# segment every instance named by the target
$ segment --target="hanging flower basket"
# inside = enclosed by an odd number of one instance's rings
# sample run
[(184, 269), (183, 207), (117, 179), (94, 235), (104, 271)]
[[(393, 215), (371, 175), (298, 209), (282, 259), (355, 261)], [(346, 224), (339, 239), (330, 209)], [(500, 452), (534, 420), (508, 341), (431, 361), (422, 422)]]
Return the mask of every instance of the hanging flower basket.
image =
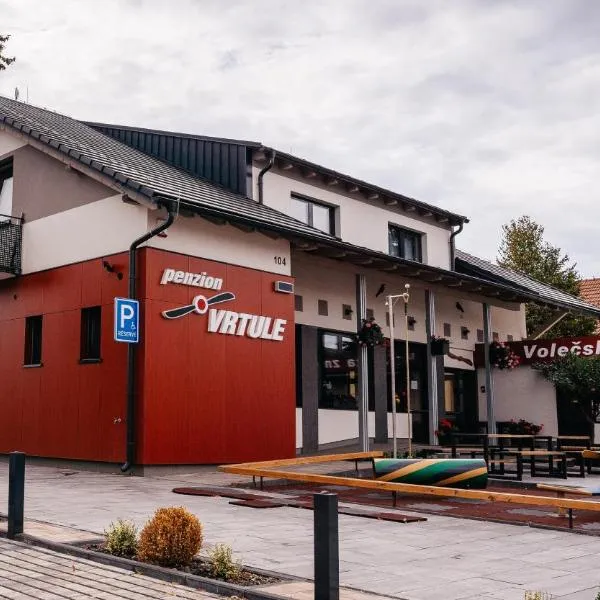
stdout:
[(448, 339), (434, 336), (432, 336), (430, 342), (431, 354), (434, 356), (443, 356), (448, 353), (450, 348), (450, 344)]
[(374, 319), (370, 318), (362, 321), (362, 326), (357, 335), (357, 340), (360, 345), (363, 346), (373, 347), (384, 343), (384, 336), (380, 326), (376, 323)]
[(490, 362), (492, 366), (501, 370), (506, 370), (513, 369), (519, 366), (520, 362), (520, 357), (516, 354), (503, 342), (494, 341), (490, 345), (489, 352)]

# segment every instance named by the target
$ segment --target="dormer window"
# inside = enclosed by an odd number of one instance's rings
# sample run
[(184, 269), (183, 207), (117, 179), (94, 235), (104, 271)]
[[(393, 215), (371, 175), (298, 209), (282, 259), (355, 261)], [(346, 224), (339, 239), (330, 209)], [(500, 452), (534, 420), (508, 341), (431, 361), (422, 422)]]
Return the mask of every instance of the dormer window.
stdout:
[(292, 195), (291, 200), (291, 216), (319, 230), (335, 236), (335, 208), (303, 196), (296, 195)]
[(389, 225), (389, 254), (401, 258), (417, 262), (422, 262), (422, 234), (414, 231), (398, 227), (394, 225)]

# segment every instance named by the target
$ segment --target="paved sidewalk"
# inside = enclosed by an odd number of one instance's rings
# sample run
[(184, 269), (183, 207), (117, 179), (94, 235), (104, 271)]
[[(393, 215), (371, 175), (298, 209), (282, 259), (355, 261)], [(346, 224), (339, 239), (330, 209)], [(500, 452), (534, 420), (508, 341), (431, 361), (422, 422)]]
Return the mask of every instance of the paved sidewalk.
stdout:
[(215, 595), (168, 583), (122, 570), (20, 543), (0, 538), (0, 598), (8, 598), (12, 600), (29, 600), (34, 599), (55, 600), (66, 599), (73, 600), (94, 598), (107, 600), (123, 598), (128, 600), (173, 599), (199, 600), (218, 598)]
[[(430, 600), (443, 594), (444, 600), (523, 600), (524, 590), (544, 590), (563, 600), (594, 600), (600, 585), (598, 562), (600, 538), (571, 533), (458, 519), (432, 515), (423, 523), (401, 524), (343, 515), (340, 519), (341, 584), (345, 586), (412, 600)], [(204, 524), (207, 546), (220, 542), (231, 544), (237, 556), (249, 565), (307, 578), (312, 578), (312, 511), (291, 508), (254, 509), (230, 505), (228, 499), (173, 495), (171, 489), (182, 484), (177, 478), (140, 478), (82, 472), (66, 475), (55, 469), (28, 465), (26, 489), (26, 517), (99, 533), (116, 517), (131, 518), (141, 526), (158, 506), (186, 505)], [(0, 463), (0, 507), (7, 505), (7, 467)], [(194, 484), (193, 478), (186, 477), (186, 484)]]

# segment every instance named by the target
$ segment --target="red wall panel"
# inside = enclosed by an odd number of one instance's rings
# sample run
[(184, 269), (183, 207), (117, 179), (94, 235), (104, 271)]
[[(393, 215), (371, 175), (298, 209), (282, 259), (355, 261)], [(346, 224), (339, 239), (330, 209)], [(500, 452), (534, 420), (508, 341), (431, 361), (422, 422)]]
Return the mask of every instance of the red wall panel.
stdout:
[[(113, 295), (126, 295), (127, 279), (118, 280), (115, 273), (108, 273), (102, 266), (102, 260), (98, 259), (0, 282), (0, 411), (0, 453), (20, 450), (32, 455), (74, 459), (114, 462), (124, 460), (125, 436), (125, 396), (126, 350), (112, 341)], [(79, 364), (81, 308), (102, 304), (101, 364)], [(24, 349), (25, 317), (43, 314), (42, 353), (42, 368), (27, 368), (23, 366)], [(126, 254), (108, 258), (111, 263), (126, 264)], [(123, 422), (115, 425), (113, 421), (119, 415)]]
[[(293, 296), (274, 292), (273, 281), (291, 278), (152, 249), (140, 250), (138, 296), (141, 300), (141, 342), (138, 349), (137, 418), (138, 463), (148, 464), (208, 464), (294, 456), (295, 450), (295, 409)], [(120, 280), (103, 268), (101, 258), (0, 283), (0, 453), (20, 450), (32, 455), (95, 461), (120, 462), (125, 460), (127, 345), (112, 341), (114, 296), (127, 296), (127, 256), (123, 254), (105, 259), (125, 276)], [(194, 273), (204, 272), (223, 280), (222, 291), (234, 292), (236, 299), (214, 307), (287, 320), (283, 342), (208, 332), (208, 315), (190, 314), (175, 320), (164, 319), (162, 311), (188, 304), (197, 293), (209, 298), (220, 291), (175, 284), (160, 285), (160, 278), (166, 267)], [(102, 305), (101, 364), (79, 364), (81, 308)], [(25, 316), (43, 314), (42, 368), (23, 368)]]
[[(293, 296), (274, 292), (273, 281), (292, 279), (250, 269), (149, 249), (142, 251), (144, 280), (144, 373), (142, 439), (139, 458), (145, 464), (178, 463), (215, 463), (254, 460), (293, 456), (295, 452), (295, 416)], [(236, 299), (213, 307), (288, 320), (282, 342), (208, 332), (208, 315), (190, 314), (174, 320), (163, 319), (162, 311), (189, 304), (195, 295), (201, 294), (208, 298), (223, 291), (234, 292)], [(205, 272), (211, 276), (223, 279), (223, 288), (218, 291), (177, 284), (159, 284), (165, 268), (195, 273)]]

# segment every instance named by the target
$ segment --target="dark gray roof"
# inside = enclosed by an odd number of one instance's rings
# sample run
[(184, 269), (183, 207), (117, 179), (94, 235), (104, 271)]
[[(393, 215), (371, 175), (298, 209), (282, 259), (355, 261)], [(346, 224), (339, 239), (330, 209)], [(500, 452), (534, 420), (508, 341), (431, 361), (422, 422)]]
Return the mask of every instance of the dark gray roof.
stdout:
[(199, 212), (221, 218), (230, 217), (235, 221), (276, 231), (289, 231), (314, 239), (326, 239), (332, 237), (280, 212), (167, 164), (101, 133), (78, 121), (66, 116), (0, 96), (0, 122), (50, 146), (69, 157), (110, 177), (121, 186), (136, 191), (151, 199), (159, 197), (177, 198)]
[(554, 306), (561, 309), (578, 312), (600, 318), (600, 308), (586, 302), (580, 298), (573, 296), (546, 284), (541, 283), (530, 277), (510, 270), (488, 261), (459, 250), (456, 250), (456, 269), (461, 272), (482, 278), (492, 282), (501, 283), (523, 291), (529, 295), (533, 301), (538, 301), (544, 304)]
[[(318, 173), (328, 179), (333, 179), (350, 187), (356, 186), (369, 194), (377, 194), (383, 199), (394, 202), (406, 209), (415, 210), (421, 215), (433, 215), (439, 221), (444, 221), (452, 225), (468, 222), (468, 218), (413, 198), (336, 171), (302, 158), (265, 146), (258, 142), (205, 136), (104, 123), (86, 122), (90, 126), (127, 144), (179, 166), (187, 168), (190, 161), (188, 153), (199, 154), (200, 150), (195, 150), (196, 146), (200, 148), (209, 145), (215, 148), (215, 161), (220, 154), (230, 154), (230, 146), (237, 146), (241, 149), (260, 150), (268, 154), (275, 153), (277, 164), (292, 164), (301, 169)], [(200, 168), (189, 169), (214, 181), (228, 185), (229, 180), (214, 176), (210, 168), (204, 165), (204, 171)], [(181, 149), (178, 156), (168, 146), (169, 144), (174, 147), (178, 145)], [(243, 188), (239, 186), (230, 188), (243, 194)], [(217, 145), (222, 145), (224, 149), (218, 150)], [(165, 148), (158, 148), (161, 143)]]
[(154, 201), (159, 201), (163, 198), (179, 199), (183, 207), (220, 222), (229, 222), (245, 230), (258, 230), (268, 235), (272, 232), (287, 238), (297, 250), (351, 263), (364, 268), (376, 269), (445, 286), (455, 291), (459, 290), (510, 302), (535, 301), (600, 317), (600, 310), (574, 297), (461, 252), (457, 252), (457, 264), (462, 272), (452, 271), (401, 259), (387, 254), (351, 244), (315, 229), (282, 213), (163, 162), (97, 131), (85, 124), (60, 114), (5, 98), (0, 95), (0, 124), (19, 132), (111, 178), (123, 189), (133, 190)]

